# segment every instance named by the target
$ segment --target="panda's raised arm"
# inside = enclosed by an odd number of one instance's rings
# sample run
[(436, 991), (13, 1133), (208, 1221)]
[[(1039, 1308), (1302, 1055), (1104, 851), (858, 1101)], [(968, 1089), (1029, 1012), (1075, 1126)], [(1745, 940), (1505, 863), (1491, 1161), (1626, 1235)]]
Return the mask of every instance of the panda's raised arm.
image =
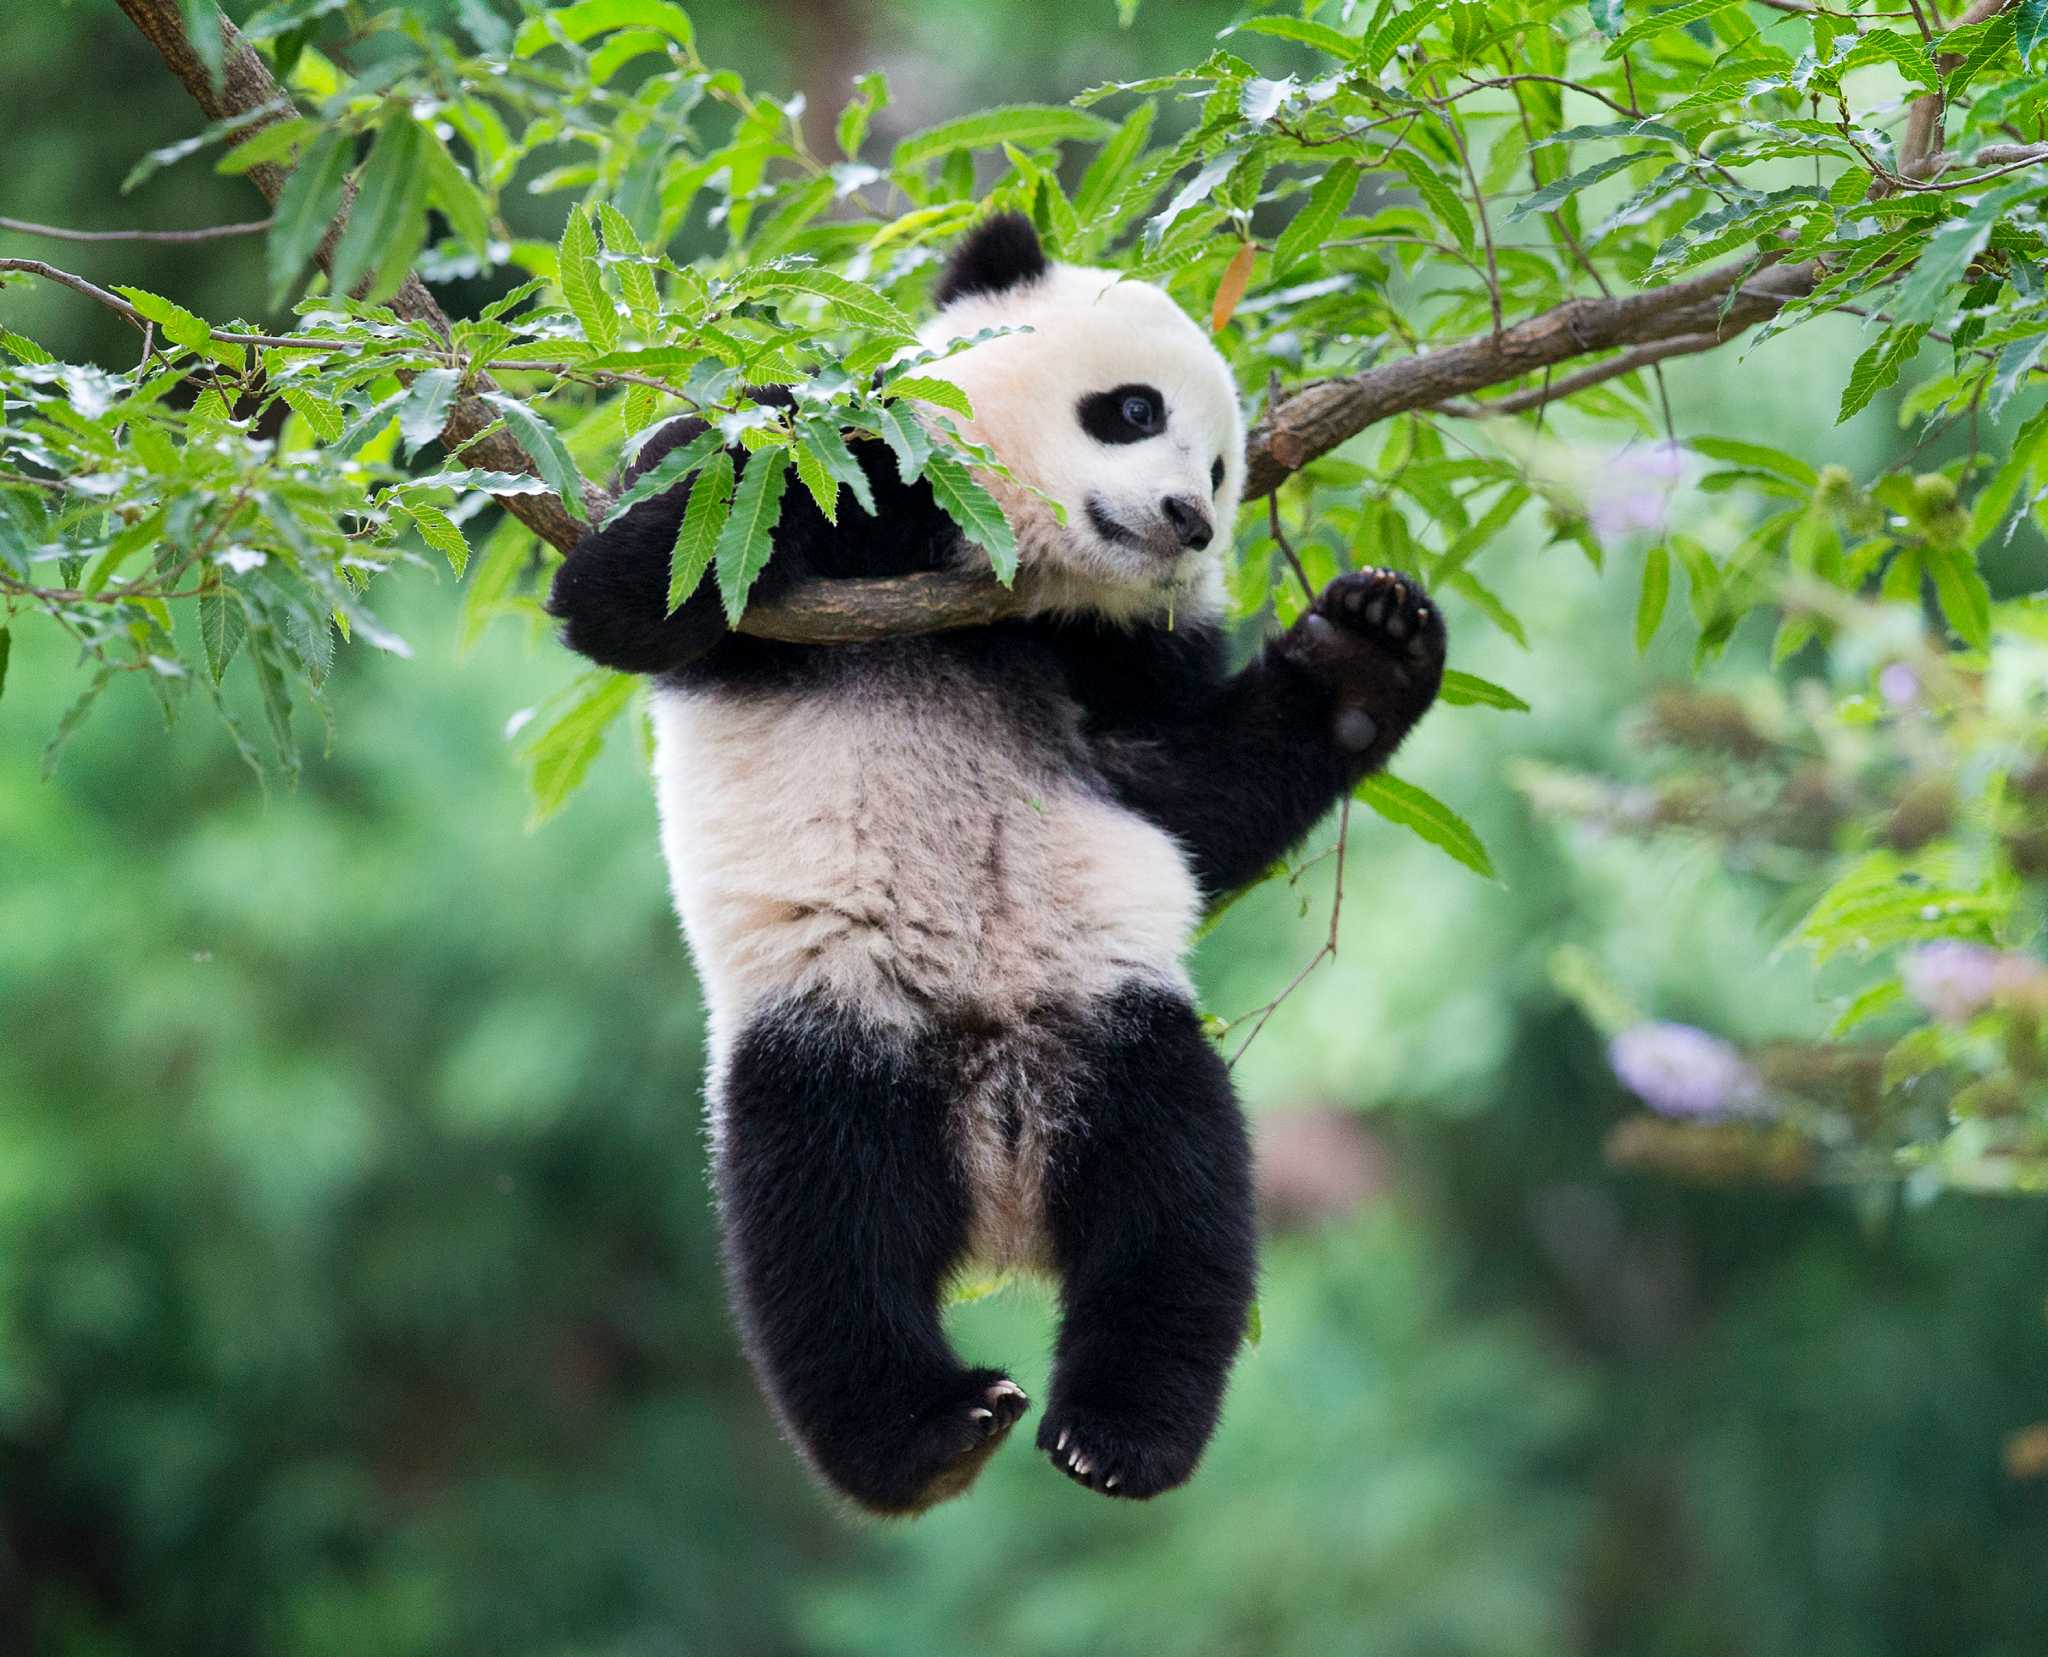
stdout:
[[(666, 613), (671, 556), (692, 485), (686, 482), (638, 504), (611, 527), (594, 530), (573, 549), (556, 574), (547, 610), (562, 621), (568, 647), (603, 666), (634, 673), (659, 674), (684, 666), (716, 646), (727, 630), (715, 581), (708, 576), (675, 614)], [(959, 545), (959, 531), (936, 503), (926, 482), (903, 484), (891, 453), (875, 439), (852, 438), (848, 445), (868, 478), (877, 509), (871, 517), (846, 489), (840, 495), (838, 524), (829, 522), (805, 488), (788, 488), (773, 538), (774, 552), (750, 595), (754, 601), (771, 601), (804, 579), (891, 576), (945, 567)], [(647, 442), (624, 477), (629, 486), (673, 450), (696, 439), (707, 427), (695, 418), (678, 418)], [(780, 387), (761, 387), (750, 393), (759, 404), (787, 404), (790, 395)], [(747, 463), (747, 451), (737, 446), (728, 451), (740, 472)]]
[(1385, 763), (1438, 692), (1446, 637), (1437, 609), (1411, 577), (1373, 569), (1337, 578), (1287, 633), (1271, 641), (1240, 673), (1227, 673), (1222, 636), (1212, 627), (1154, 628), (1102, 641), (1074, 658), (1072, 677), (1089, 719), (1094, 761), (1120, 799), (1173, 834), (1186, 850), (1203, 892), (1212, 900), (1255, 880), (1303, 837), (1343, 794)]

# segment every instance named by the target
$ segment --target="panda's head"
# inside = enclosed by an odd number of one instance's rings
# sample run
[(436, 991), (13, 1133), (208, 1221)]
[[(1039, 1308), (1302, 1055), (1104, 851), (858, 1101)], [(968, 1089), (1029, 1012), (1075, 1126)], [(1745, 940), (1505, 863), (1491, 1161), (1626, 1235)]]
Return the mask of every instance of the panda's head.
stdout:
[[(1209, 339), (1160, 289), (1115, 272), (1048, 261), (1028, 220), (1007, 213), (987, 220), (956, 251), (936, 289), (937, 314), (920, 334), (933, 347), (995, 327), (1030, 329), (975, 344), (922, 370), (957, 383), (975, 409), (961, 433), (990, 447), (1012, 475), (990, 483), (1017, 533), (1021, 568), (1044, 601), (1131, 616), (1172, 607), (1177, 595), (1213, 590), (1243, 481), (1243, 423), (1231, 374)], [(1063, 509), (1065, 521), (1046, 504), (1047, 496)]]

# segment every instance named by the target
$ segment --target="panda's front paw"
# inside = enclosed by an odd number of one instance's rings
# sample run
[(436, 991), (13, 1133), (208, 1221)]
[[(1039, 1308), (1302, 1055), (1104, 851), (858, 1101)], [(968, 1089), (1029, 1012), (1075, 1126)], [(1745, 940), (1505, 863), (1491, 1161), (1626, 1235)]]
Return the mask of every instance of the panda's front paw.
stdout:
[(1285, 656), (1331, 689), (1334, 699), (1329, 738), (1345, 753), (1370, 762), (1382, 761), (1436, 698), (1445, 660), (1446, 634), (1440, 610), (1411, 575), (1369, 568), (1334, 579), (1282, 640)]

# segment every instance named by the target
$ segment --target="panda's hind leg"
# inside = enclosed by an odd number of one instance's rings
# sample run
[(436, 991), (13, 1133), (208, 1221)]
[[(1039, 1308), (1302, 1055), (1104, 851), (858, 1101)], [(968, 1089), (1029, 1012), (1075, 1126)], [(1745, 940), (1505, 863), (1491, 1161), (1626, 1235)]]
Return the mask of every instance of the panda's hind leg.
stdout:
[(1002, 1371), (962, 1366), (945, 1339), (938, 1310), (942, 1285), (966, 1244), (970, 1199), (947, 1140), (950, 1098), (943, 1072), (913, 1042), (811, 1000), (757, 1015), (736, 1046), (719, 1093), (716, 1174), (730, 1293), (746, 1349), (764, 1390), (796, 1445), (827, 1482), (867, 1510), (883, 1514), (912, 1514), (964, 1491), (1028, 1405), (1025, 1395)]
[(1143, 1499), (1179, 1485), (1192, 1474), (1215, 1426), (1228, 1380), (1243, 1339), (1256, 1282), (1256, 1222), (1248, 1137), (1223, 1064), (1184, 997), (1170, 991), (1131, 986), (1093, 1018), (1083, 1072), (1091, 1078), (1084, 1108), (1045, 1173), (1045, 1216), (1062, 1287), (1063, 1314), (1048, 1401), (1036, 1443), (1067, 1476), (1106, 1496)]

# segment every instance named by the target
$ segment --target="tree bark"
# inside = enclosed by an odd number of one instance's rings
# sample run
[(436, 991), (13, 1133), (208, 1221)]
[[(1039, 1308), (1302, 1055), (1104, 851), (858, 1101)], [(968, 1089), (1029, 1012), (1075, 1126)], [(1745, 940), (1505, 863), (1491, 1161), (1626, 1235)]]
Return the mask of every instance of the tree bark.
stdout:
[[(1726, 342), (1812, 289), (1818, 271), (1812, 263), (1759, 269), (1747, 258), (1671, 286), (1616, 298), (1573, 300), (1491, 334), (1439, 351), (1378, 365), (1353, 376), (1305, 384), (1283, 399), (1247, 437), (1245, 499), (1269, 495), (1293, 473), (1384, 418), (1437, 405), (1594, 353), (1684, 339), (1688, 351)], [(748, 608), (739, 630), (757, 636), (804, 643), (842, 643), (981, 625), (1017, 612), (1024, 601), (983, 572), (805, 584), (774, 604)], [(260, 56), (223, 15), (224, 75), (218, 90), (185, 35), (177, 0), (117, 0), (211, 120), (276, 107), (251, 130), (291, 114), (291, 102)], [(566, 553), (588, 530), (551, 495), (501, 497), (501, 505), (543, 539)], [(491, 405), (474, 395), (457, 401), (441, 438), (445, 447), (461, 448), (499, 418)], [(409, 275), (390, 302), (397, 314), (449, 333), (447, 318), (416, 275)], [(531, 460), (501, 431), (465, 451), (465, 461), (495, 470), (533, 474)], [(288, 175), (282, 166), (267, 164), (249, 170), (258, 188), (274, 203)], [(594, 523), (608, 508), (610, 499), (593, 488), (585, 500)], [(326, 269), (342, 222), (339, 218), (317, 253)], [(1610, 364), (1585, 369), (1582, 384), (1606, 377)], [(1544, 400), (1541, 393), (1522, 392), (1520, 407)], [(1979, 0), (1975, 10), (1998, 9), (1997, 0)]]

